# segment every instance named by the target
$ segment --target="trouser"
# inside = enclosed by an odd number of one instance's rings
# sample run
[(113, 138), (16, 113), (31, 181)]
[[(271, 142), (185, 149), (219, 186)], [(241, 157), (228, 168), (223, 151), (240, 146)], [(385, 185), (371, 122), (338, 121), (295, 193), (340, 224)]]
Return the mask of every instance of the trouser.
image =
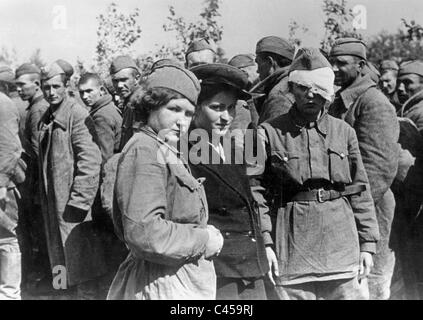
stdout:
[(17, 239), (15, 239), (10, 241), (2, 243), (0, 241), (0, 300), (21, 300), (21, 292), (20, 288), (21, 282), (21, 254), (19, 246)]
[(356, 278), (348, 279), (321, 281), (307, 282), (299, 284), (282, 286), (276, 286), (275, 288), (280, 300), (368, 300), (369, 298), (368, 284), (366, 279), (362, 279), (359, 283), (357, 276)]
[(77, 285), (76, 288), (76, 298), (79, 300), (106, 300), (107, 294), (115, 275), (115, 272), (110, 272), (105, 275), (92, 280), (87, 281)]
[(255, 279), (226, 278), (218, 277), (217, 280), (217, 289), (216, 300), (266, 300), (266, 295), (264, 283), (263, 278)]

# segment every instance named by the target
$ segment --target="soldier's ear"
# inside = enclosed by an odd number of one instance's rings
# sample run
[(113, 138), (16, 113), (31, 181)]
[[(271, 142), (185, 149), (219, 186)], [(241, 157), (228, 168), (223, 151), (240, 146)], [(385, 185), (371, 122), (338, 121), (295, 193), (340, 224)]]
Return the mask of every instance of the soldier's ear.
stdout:
[(366, 61), (364, 60), (360, 60), (359, 59), (358, 64), (360, 68), (360, 70), (362, 70), (366, 64)]
[(102, 96), (108, 94), (108, 93), (107, 89), (103, 86), (102, 87), (101, 85), (100, 90)]

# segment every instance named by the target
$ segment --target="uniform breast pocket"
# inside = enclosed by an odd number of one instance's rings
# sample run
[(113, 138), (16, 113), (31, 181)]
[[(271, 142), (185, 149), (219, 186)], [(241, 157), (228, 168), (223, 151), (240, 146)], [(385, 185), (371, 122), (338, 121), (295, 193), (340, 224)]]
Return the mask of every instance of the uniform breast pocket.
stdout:
[(289, 176), (296, 177), (300, 172), (300, 167), (299, 158), (298, 154), (293, 152), (279, 151), (271, 151), (271, 161), (272, 167), (276, 172), (281, 174), (283, 173)]
[(208, 214), (207, 201), (203, 184), (204, 178), (195, 179), (185, 168), (179, 168), (173, 170), (178, 184), (177, 189), (175, 193), (175, 197), (174, 201), (179, 203), (179, 205), (185, 208), (184, 210), (186, 215), (197, 216), (194, 220), (203, 221), (208, 218)]
[(346, 149), (334, 147), (331, 147), (328, 149), (330, 178), (332, 182), (351, 183), (351, 175), (350, 170), (349, 155)]

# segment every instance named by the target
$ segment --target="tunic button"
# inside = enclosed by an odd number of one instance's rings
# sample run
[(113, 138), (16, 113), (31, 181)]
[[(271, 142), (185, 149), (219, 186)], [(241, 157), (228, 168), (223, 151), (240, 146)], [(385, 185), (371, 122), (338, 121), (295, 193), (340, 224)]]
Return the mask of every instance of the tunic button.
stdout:
[(342, 153), (340, 154), (341, 158), (344, 158), (346, 156), (344, 155), (346, 154)]
[(226, 232), (225, 235), (227, 237), (229, 237), (230, 236), (230, 232)]
[(283, 159), (286, 163), (288, 161), (288, 157), (284, 156), (286, 157), (283, 157)]

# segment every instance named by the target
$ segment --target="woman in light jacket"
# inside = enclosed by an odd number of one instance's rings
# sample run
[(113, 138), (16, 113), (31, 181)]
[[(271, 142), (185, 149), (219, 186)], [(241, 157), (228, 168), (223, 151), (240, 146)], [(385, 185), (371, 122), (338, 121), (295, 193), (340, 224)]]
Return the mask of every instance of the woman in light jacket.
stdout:
[(194, 178), (191, 174), (185, 160), (175, 147), (181, 135), (187, 132), (192, 118), (200, 89), (198, 80), (191, 72), (179, 67), (165, 65), (156, 69), (147, 79), (147, 92), (140, 97), (136, 106), (146, 124), (143, 129), (132, 137), (123, 150), (118, 164), (114, 196), (114, 214), (115, 228), (126, 243), (130, 251), (128, 257), (121, 265), (109, 290), (108, 299), (137, 299), (141, 300), (160, 299), (214, 299), (216, 294), (216, 276), (213, 263), (210, 259), (220, 252), (224, 239), (216, 228), (207, 225), (208, 217), (207, 201), (201, 181)]

